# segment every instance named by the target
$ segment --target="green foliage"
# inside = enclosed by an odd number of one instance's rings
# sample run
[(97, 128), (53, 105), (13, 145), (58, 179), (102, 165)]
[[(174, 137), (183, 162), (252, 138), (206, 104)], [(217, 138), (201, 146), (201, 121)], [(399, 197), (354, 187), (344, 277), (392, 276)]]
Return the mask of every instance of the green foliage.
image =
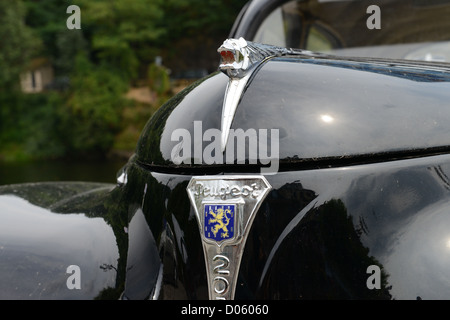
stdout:
[(76, 58), (78, 54), (88, 54), (88, 44), (81, 30), (69, 30), (65, 29), (58, 32), (55, 36), (55, 56), (53, 59), (55, 69), (57, 74), (61, 76), (66, 75), (72, 74), (76, 72), (75, 68), (76, 64)]
[(157, 40), (165, 35), (165, 29), (156, 25), (163, 17), (163, 13), (160, 7), (164, 0), (136, 0), (128, 1), (92, 0), (80, 0), (79, 5), (83, 13), (83, 27), (90, 41), (94, 57), (99, 61), (106, 63), (117, 72), (128, 79), (136, 79), (140, 67), (146, 67), (156, 53), (152, 46)]
[(62, 102), (61, 96), (55, 93), (26, 95), (17, 93), (8, 95), (0, 95), (0, 106), (10, 105), (15, 108), (1, 108), (2, 113), (1, 118), (6, 120), (1, 127), (0, 136), (0, 160), (23, 160), (45, 158), (51, 158), (61, 156), (65, 153), (65, 147), (57, 129), (58, 121), (59, 120), (55, 111)]
[(26, 136), (21, 136), (19, 141), (23, 141), (23, 149), (27, 158), (37, 158), (41, 159), (50, 158), (55, 158), (64, 155), (66, 151), (66, 147), (58, 129), (59, 122), (59, 118), (55, 111), (63, 102), (62, 98), (59, 94), (53, 93), (48, 94), (44, 94), (28, 95), (24, 96), (25, 108), (29, 110), (21, 115), (21, 129), (19, 132)]
[(86, 39), (82, 30), (68, 30), (66, 26), (66, 20), (68, 16), (66, 12), (67, 7), (74, 1), (62, 0), (41, 1), (27, 0), (23, 0), (27, 8), (26, 24), (30, 27), (39, 35), (42, 43), (40, 55), (47, 57), (52, 61), (58, 75), (67, 75), (74, 71), (75, 59), (79, 52), (86, 52), (88, 49), (88, 44)]
[(165, 13), (165, 18), (164, 22), (167, 29), (169, 30), (167, 39), (170, 41), (186, 37), (196, 36), (200, 34), (207, 36), (228, 35), (233, 22), (240, 10), (247, 1), (243, 0), (165, 0), (162, 7)]
[(25, 7), (21, 1), (17, 0), (11, 0), (9, 1), (0, 1), (0, 19), (1, 23), (0, 34), (0, 93), (11, 90), (11, 87), (16, 87), (18, 84), (19, 75), (24, 69), (31, 56), (38, 46), (39, 42), (36, 38), (31, 29), (25, 25)]
[(163, 50), (163, 55), (165, 64), (174, 71), (173, 75), (178, 76), (177, 71), (204, 70), (210, 73), (216, 70), (219, 62), (219, 58), (216, 51), (217, 49), (228, 36), (235, 18), (248, 0), (166, 0), (162, 6), (164, 13), (164, 19), (160, 22), (162, 27), (167, 31), (167, 36), (160, 39), (158, 44)]
[[(0, 2), (0, 91), (0, 160), (32, 159), (71, 156), (103, 156), (116, 146), (131, 146), (150, 115), (173, 94), (167, 67), (153, 65), (156, 56), (163, 56), (165, 65), (181, 60), (192, 62), (199, 58), (208, 61), (214, 60), (208, 55), (199, 55), (199, 52), (210, 52), (214, 58), (216, 45), (226, 37), (237, 14), (246, 1), (241, 0), (101, 0), (9, 0)], [(65, 87), (36, 94), (25, 94), (20, 91), (20, 74), (29, 69), (33, 58), (45, 59), (50, 62), (54, 70), (55, 83), (65, 83)], [(128, 89), (136, 85), (150, 87), (154, 96), (153, 103), (128, 101), (124, 97)], [(66, 10), (70, 4), (79, 5), (81, 12), (81, 30), (69, 30), (66, 25), (67, 15)], [(180, 65), (175, 63), (168, 67), (176, 70)], [(180, 49), (184, 53), (180, 60)]]
[(155, 63), (154, 63), (149, 66), (148, 71), (148, 79), (150, 90), (157, 93), (160, 96), (164, 96), (168, 94), (171, 88), (170, 80), (168, 72), (166, 68)]
[(76, 67), (77, 73), (73, 76), (72, 81), (73, 90), (70, 94), (66, 103), (61, 110), (60, 116), (61, 122), (61, 130), (65, 139), (66, 144), (73, 154), (88, 156), (96, 156), (104, 154), (108, 151), (113, 144), (114, 140), (114, 136), (119, 130), (121, 125), (120, 116), (126, 101), (123, 97), (128, 84), (122, 80), (120, 76), (111, 71), (106, 67), (96, 67), (83, 55), (79, 55), (76, 60)]
[(66, 24), (67, 15), (65, 14), (66, 9), (70, 2), (65, 0), (37, 1), (33, 0), (22, 0), (27, 9), (26, 24), (36, 32), (42, 41), (43, 45), (40, 52), (44, 55), (52, 58), (57, 56), (58, 52), (56, 41), (57, 35), (67, 29)]

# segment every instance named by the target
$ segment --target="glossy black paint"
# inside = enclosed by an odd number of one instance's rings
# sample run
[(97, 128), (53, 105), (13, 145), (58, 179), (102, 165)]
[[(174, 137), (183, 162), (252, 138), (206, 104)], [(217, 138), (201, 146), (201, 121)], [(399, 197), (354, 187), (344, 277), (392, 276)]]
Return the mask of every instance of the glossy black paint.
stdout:
[[(450, 233), (448, 221), (450, 156), (440, 156), (337, 168), (287, 172), (267, 177), (273, 188), (257, 214), (246, 245), (237, 286), (236, 299), (417, 299), (447, 299), (450, 295), (450, 290), (446, 282)], [(159, 299), (185, 298), (190, 299), (206, 298), (206, 280), (200, 240), (193, 211), (184, 191), (191, 176), (150, 172), (136, 164), (129, 168), (130, 179), (135, 182), (141, 181), (140, 186), (128, 184), (127, 188), (136, 188), (135, 194), (142, 195), (143, 211), (158, 244), (164, 274)], [(367, 282), (372, 274), (367, 271), (371, 265), (379, 266), (382, 271), (380, 289), (368, 289)], [(153, 190), (151, 195), (142, 189)]]
[[(356, 61), (320, 57), (272, 59), (260, 69), (247, 89), (236, 114), (233, 128), (279, 128), (282, 172), (267, 177), (273, 188), (257, 214), (248, 238), (239, 275), (236, 293), (236, 299), (417, 299), (447, 299), (450, 293), (446, 280), (450, 242), (448, 214), (450, 182), (450, 157), (447, 153), (449, 112), (445, 106), (448, 100), (448, 74), (441, 67), (428, 72), (424, 66), (380, 61)], [(171, 131), (180, 128), (191, 130), (194, 119), (203, 121), (203, 129), (218, 128), (226, 76), (219, 73), (204, 79), (181, 93), (163, 107), (149, 122), (137, 147), (137, 152), (124, 169), (126, 183), (116, 185), (46, 183), (0, 187), (1, 226), (0, 247), (2, 258), (0, 265), (1, 299), (207, 299), (207, 285), (202, 245), (194, 212), (187, 196), (186, 187), (193, 174), (213, 173), (219, 174), (250, 173), (257, 167), (232, 165), (212, 166), (176, 166), (170, 161)], [(66, 271), (69, 265), (79, 265), (83, 281), (80, 290), (70, 290), (66, 283), (70, 275)], [(368, 289), (368, 268), (375, 265), (382, 271), (380, 289)], [(319, 124), (322, 113), (333, 117), (336, 122)]]
[[(236, 299), (448, 299), (450, 295), (449, 275), (450, 225), (448, 210), (450, 203), (449, 107), (449, 67), (405, 62), (304, 55), (272, 59), (261, 67), (250, 82), (237, 111), (233, 128), (280, 129), (280, 172), (266, 177), (273, 188), (257, 213), (248, 237), (240, 269), (236, 293)], [(123, 182), (117, 185), (81, 183), (43, 183), (0, 187), (0, 299), (207, 299), (207, 281), (201, 240), (194, 211), (187, 196), (186, 187), (193, 175), (249, 173), (259, 172), (259, 165), (173, 165), (171, 152), (176, 142), (170, 140), (173, 130), (184, 128), (193, 134), (193, 121), (202, 121), (203, 130), (220, 128), (220, 118), (227, 77), (218, 72), (187, 88), (164, 106), (148, 123), (137, 146), (136, 153), (124, 169)], [(79, 265), (81, 272), (81, 290), (71, 290), (67, 287), (68, 265)], [(241, 23), (261, 9), (269, 2), (256, 0), (243, 14)], [(378, 266), (381, 271), (379, 288), (370, 288), (370, 266)]]
[[(110, 224), (108, 205), (108, 195), (114, 185), (87, 183), (40, 183), (5, 186), (0, 188), (1, 223), (0, 228), (0, 299), (97, 299), (113, 297), (111, 294), (118, 279), (118, 263), (120, 255), (120, 249), (117, 242), (117, 232)], [(81, 275), (80, 280), (81, 289), (69, 289), (74, 282), (70, 276)], [(75, 265), (79, 267), (80, 273), (69, 268)]]
[[(450, 297), (450, 289), (446, 284), (447, 260), (450, 235), (448, 220), (450, 159), (447, 155), (449, 112), (445, 106), (448, 100), (448, 74), (441, 68), (428, 73), (424, 66), (383, 62), (354, 61), (319, 57), (315, 58), (275, 58), (261, 68), (246, 91), (236, 114), (233, 128), (280, 128), (280, 155), (284, 171), (267, 177), (273, 188), (257, 214), (247, 242), (236, 292), (236, 299), (342, 299), (437, 299)], [(36, 184), (2, 187), (0, 191), (2, 221), (0, 234), (2, 298), (35, 299), (80, 299), (103, 298), (141, 299), (207, 299), (207, 283), (201, 241), (193, 210), (187, 196), (186, 187), (193, 174), (251, 172), (254, 168), (236, 165), (183, 167), (173, 165), (169, 158), (174, 142), (170, 141), (171, 132), (178, 128), (192, 129), (193, 120), (203, 121), (203, 129), (218, 128), (226, 77), (219, 73), (204, 79), (180, 94), (162, 108), (149, 122), (138, 145), (137, 153), (125, 168), (127, 182), (118, 186), (90, 184)], [(83, 281), (81, 290), (70, 290), (66, 286), (68, 265), (80, 265)], [(378, 265), (382, 272), (382, 288), (369, 290), (367, 267)], [(332, 116), (336, 122), (319, 124), (321, 114)], [(442, 154), (433, 158), (428, 155), (434, 152)], [(322, 169), (312, 169), (311, 163)]]
[[(282, 170), (300, 169), (307, 166), (336, 164), (344, 159), (350, 162), (400, 158), (419, 155), (440, 153), (450, 151), (450, 110), (447, 106), (450, 99), (450, 75), (448, 66), (435, 66), (430, 70), (430, 65), (386, 60), (346, 59), (322, 55), (306, 56), (296, 57), (283, 57), (270, 60), (257, 71), (242, 97), (232, 125), (232, 129), (254, 129), (279, 130), (279, 161)], [(197, 83), (162, 107), (146, 126), (137, 147), (137, 160), (144, 165), (185, 168), (196, 167), (194, 158), (187, 164), (175, 165), (172, 161), (172, 152), (181, 141), (172, 137), (172, 133), (181, 128), (189, 131), (192, 155), (194, 155), (195, 142), (202, 141), (202, 134), (209, 129), (219, 130), (222, 106), (227, 79), (225, 75), (218, 73)], [(239, 166), (235, 155), (234, 163), (226, 162), (224, 153), (222, 170), (235, 171)], [(201, 124), (200, 137), (194, 125), (196, 121)], [(245, 170), (258, 171), (258, 167), (246, 166)], [(204, 140), (202, 150), (212, 142)], [(247, 151), (246, 164), (250, 163)], [(208, 166), (210, 171), (215, 166)]]
[[(450, 236), (448, 208), (450, 204), (450, 155), (335, 168), (286, 172), (267, 177), (273, 188), (257, 214), (248, 238), (240, 271), (236, 299), (417, 299), (449, 299), (450, 289), (447, 282)], [(185, 190), (191, 176), (151, 172), (132, 159), (127, 169), (128, 183), (124, 185), (98, 187), (79, 194), (51, 209), (44, 202), (32, 203), (34, 195), (51, 191), (48, 184), (2, 187), (0, 199), (3, 217), (12, 216), (16, 221), (4, 220), (0, 244), (2, 249), (1, 280), (10, 289), (2, 290), (3, 298), (38, 299), (116, 298), (131, 299), (207, 299), (206, 276), (201, 242), (195, 218)], [(80, 265), (83, 279), (82, 290), (67, 290), (66, 264)], [(380, 289), (368, 289), (367, 282), (372, 274), (367, 269), (374, 264), (382, 269)]]

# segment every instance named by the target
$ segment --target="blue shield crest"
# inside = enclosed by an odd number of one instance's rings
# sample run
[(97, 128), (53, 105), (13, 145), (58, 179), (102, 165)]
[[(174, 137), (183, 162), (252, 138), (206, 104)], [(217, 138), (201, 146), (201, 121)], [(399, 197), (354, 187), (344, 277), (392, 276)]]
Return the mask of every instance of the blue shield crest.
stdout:
[(236, 205), (210, 204), (206, 204), (204, 207), (204, 236), (209, 239), (219, 242), (233, 238), (235, 233), (235, 213)]

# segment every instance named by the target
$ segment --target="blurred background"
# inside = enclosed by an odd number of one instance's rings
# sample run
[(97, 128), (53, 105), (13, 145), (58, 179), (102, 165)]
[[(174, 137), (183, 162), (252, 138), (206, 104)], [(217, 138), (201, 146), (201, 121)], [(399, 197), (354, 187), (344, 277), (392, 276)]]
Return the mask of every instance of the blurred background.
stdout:
[[(84, 181), (115, 182), (116, 174), (133, 152), (141, 131), (150, 117), (164, 102), (191, 82), (217, 70), (219, 59), (216, 50), (227, 37), (234, 21), (247, 0), (0, 0), (0, 184), (42, 181)], [(65, 23), (73, 14), (65, 12), (70, 4), (80, 7), (80, 29), (69, 29)]]

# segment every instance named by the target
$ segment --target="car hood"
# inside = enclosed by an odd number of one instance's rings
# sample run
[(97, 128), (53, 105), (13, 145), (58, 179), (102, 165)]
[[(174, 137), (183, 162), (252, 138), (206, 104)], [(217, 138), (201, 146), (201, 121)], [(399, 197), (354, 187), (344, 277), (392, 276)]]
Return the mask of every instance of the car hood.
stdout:
[[(147, 124), (137, 145), (136, 160), (141, 164), (162, 169), (174, 168), (187, 170), (238, 171), (244, 166), (246, 171), (258, 171), (264, 161), (255, 162), (250, 150), (257, 147), (268, 155), (276, 156), (279, 161), (279, 170), (287, 170), (311, 166), (315, 167), (335, 165), (341, 162), (364, 162), (383, 159), (387, 160), (448, 152), (450, 144), (450, 68), (443, 64), (439, 65), (416, 62), (347, 58), (322, 55), (301, 55), (272, 58), (261, 65), (249, 81), (238, 105), (231, 129), (256, 133), (257, 144), (252, 145), (252, 139), (246, 140), (245, 161), (239, 157), (239, 149), (218, 154), (215, 132), (221, 129), (221, 111), (228, 79), (225, 74), (217, 72), (199, 81), (185, 89), (160, 108)], [(174, 161), (174, 157), (183, 152), (186, 161)], [(262, 143), (267, 142), (266, 149)]]

